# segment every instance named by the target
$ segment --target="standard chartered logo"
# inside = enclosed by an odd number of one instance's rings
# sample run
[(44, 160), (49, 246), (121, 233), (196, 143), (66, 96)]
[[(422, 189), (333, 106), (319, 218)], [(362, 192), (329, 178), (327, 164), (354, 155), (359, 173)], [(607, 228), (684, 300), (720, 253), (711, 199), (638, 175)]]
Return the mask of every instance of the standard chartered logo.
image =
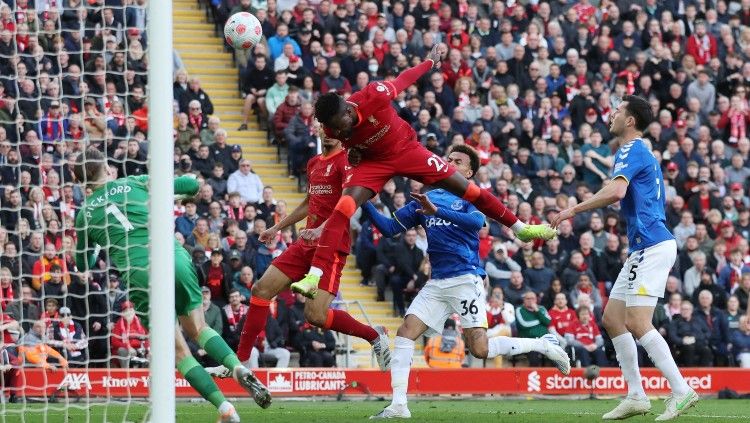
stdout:
[(530, 392), (539, 392), (541, 389), (541, 379), (539, 374), (537, 371), (533, 371), (528, 374), (527, 381), (527, 390)]

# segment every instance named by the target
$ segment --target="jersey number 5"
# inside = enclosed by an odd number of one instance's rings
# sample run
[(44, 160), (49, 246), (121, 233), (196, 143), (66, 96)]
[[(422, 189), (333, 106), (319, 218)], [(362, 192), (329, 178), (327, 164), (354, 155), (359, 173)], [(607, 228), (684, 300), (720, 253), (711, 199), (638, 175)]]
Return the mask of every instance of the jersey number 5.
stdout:
[(107, 214), (112, 214), (123, 227), (126, 233), (130, 231), (134, 229), (134, 227), (131, 223), (118, 207), (114, 204), (110, 204), (105, 210)]

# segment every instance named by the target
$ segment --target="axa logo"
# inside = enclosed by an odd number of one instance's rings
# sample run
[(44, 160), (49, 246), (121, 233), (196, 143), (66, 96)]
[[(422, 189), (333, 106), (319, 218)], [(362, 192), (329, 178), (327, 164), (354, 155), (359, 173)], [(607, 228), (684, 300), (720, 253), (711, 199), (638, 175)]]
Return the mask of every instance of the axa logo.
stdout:
[(269, 371), (267, 378), (268, 378), (267, 383), (269, 390), (273, 392), (293, 392), (292, 371), (285, 371), (277, 372)]
[(528, 374), (527, 379), (527, 392), (541, 392), (541, 377), (537, 371), (533, 371)]
[(87, 391), (92, 389), (88, 373), (68, 373), (64, 378), (58, 387), (58, 389), (67, 389), (73, 391), (81, 390), (84, 386)]

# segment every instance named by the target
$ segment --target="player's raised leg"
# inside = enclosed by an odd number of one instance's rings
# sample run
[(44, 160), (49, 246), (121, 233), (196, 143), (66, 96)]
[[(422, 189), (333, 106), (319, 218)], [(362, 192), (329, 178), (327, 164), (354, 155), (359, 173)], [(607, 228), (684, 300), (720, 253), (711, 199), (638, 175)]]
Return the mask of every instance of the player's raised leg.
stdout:
[(336, 280), (326, 281), (326, 273), (319, 284), (328, 286), (319, 288), (314, 299), (305, 302), (304, 314), (307, 321), (316, 326), (326, 329), (362, 338), (371, 344), (379, 366), (380, 370), (389, 370), (391, 361), (391, 355), (387, 333), (383, 326), (371, 326), (361, 323), (344, 310), (331, 309), (330, 305), (335, 298), (334, 292), (338, 291), (338, 280), (340, 280), (340, 270), (332, 275)]
[(241, 422), (234, 407), (225, 397), (211, 377), (192, 355), (179, 327), (176, 327), (176, 357), (177, 369), (185, 378), (192, 387), (205, 399), (215, 406), (219, 410), (221, 422)]
[(488, 190), (481, 189), (474, 182), (469, 180), (459, 173), (455, 171), (452, 175), (433, 184), (442, 188), (470, 202), (486, 215), (511, 229), (522, 242), (527, 242), (537, 239), (549, 240), (556, 236), (556, 231), (547, 225), (528, 225), (522, 222), (495, 196)]

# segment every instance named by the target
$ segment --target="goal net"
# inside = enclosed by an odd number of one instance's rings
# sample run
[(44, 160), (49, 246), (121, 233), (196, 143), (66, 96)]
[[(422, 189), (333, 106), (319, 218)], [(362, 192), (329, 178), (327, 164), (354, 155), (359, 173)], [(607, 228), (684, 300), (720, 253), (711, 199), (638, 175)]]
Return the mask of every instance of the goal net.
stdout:
[[(148, 35), (146, 30), (147, 0), (116, 1), (92, 0), (0, 0), (0, 257), (0, 286), (1, 318), (0, 371), (2, 421), (142, 421), (148, 413), (150, 346), (145, 316), (135, 312), (131, 288), (124, 283), (123, 274), (137, 270), (138, 263), (148, 263), (148, 249), (127, 247), (148, 244), (148, 240), (129, 240), (130, 229), (148, 220), (149, 199), (129, 194), (127, 186), (111, 189), (101, 195), (121, 198), (129, 210), (113, 205), (106, 208), (103, 220), (80, 220), (96, 226), (76, 229), (76, 220), (92, 188), (78, 183), (73, 172), (77, 158), (93, 147), (104, 154), (109, 177), (149, 175), (150, 138), (148, 96), (155, 91), (149, 83)], [(107, 233), (107, 242), (80, 242), (80, 231)], [(149, 218), (162, 219), (171, 228), (171, 203), (168, 214)], [(137, 209), (143, 222), (132, 221), (127, 217)]]

